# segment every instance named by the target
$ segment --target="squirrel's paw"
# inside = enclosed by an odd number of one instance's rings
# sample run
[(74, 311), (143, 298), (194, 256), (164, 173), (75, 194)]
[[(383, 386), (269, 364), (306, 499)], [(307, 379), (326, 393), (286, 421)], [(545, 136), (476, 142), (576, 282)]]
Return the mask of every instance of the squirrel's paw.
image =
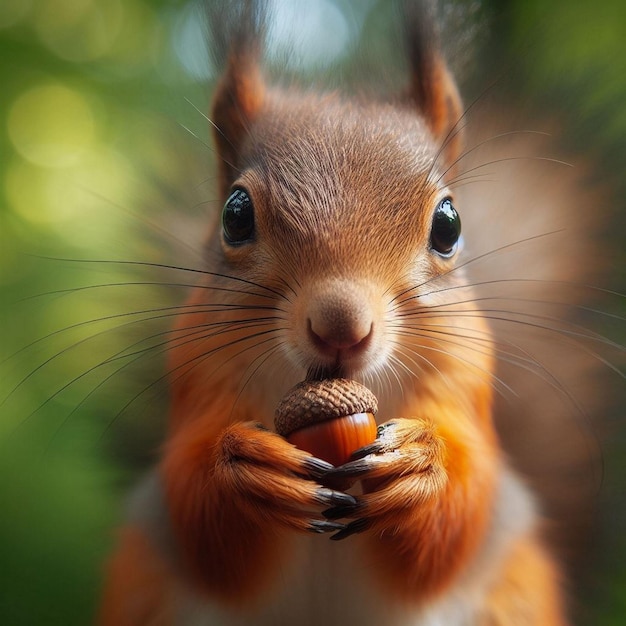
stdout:
[(336, 505), (323, 512), (328, 519), (354, 518), (344, 529), (333, 535), (331, 539), (342, 539), (352, 534), (370, 529), (380, 532), (391, 531), (399, 526), (405, 515), (411, 516), (415, 510), (441, 491), (446, 481), (444, 462), (445, 445), (436, 433), (432, 424), (419, 419), (396, 419), (379, 426), (375, 442), (356, 451), (349, 462), (326, 473), (326, 477), (349, 478), (361, 478), (365, 493), (354, 504)]
[(215, 483), (225, 502), (231, 502), (240, 508), (241, 514), (262, 526), (277, 524), (301, 531), (320, 533), (342, 530), (345, 524), (325, 519), (320, 512), (322, 507), (353, 506), (357, 503), (353, 496), (320, 485), (316, 481), (334, 468), (328, 463), (296, 448), (278, 435), (255, 423), (247, 422), (235, 424), (225, 429), (216, 444)]

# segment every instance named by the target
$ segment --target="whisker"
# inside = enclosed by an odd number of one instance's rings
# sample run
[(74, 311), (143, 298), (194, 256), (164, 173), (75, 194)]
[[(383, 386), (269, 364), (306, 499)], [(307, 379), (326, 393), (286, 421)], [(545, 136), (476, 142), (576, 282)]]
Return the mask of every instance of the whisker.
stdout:
[(493, 174), (487, 171), (485, 174), (474, 175), (470, 176), (462, 176), (453, 180), (448, 182), (448, 186), (452, 189), (458, 189), (465, 186), (470, 185), (481, 183), (491, 183), (497, 180), (494, 178), (487, 178)]
[[(416, 317), (428, 319), (444, 317), (452, 318), (489, 319), (495, 321), (522, 325), (556, 333), (562, 335), (581, 338), (606, 345), (620, 351), (624, 350), (623, 346), (603, 336), (573, 322), (547, 316), (505, 309), (482, 309), (478, 311), (469, 309), (454, 311), (447, 311), (442, 314), (437, 312), (437, 308), (433, 307), (424, 311), (409, 312), (397, 316), (407, 318)], [(512, 316), (516, 315), (520, 317), (566, 325), (577, 330), (572, 330), (530, 322), (523, 319), (508, 318), (495, 314), (507, 314)]]
[[(529, 357), (529, 359), (521, 359), (516, 356), (512, 359), (504, 358), (499, 354), (499, 359), (514, 366), (522, 369), (534, 375), (538, 375), (542, 380), (569, 402), (574, 409), (576, 415), (580, 415), (587, 426), (586, 431), (594, 429), (589, 428), (591, 421), (587, 412), (578, 400), (574, 394), (570, 392), (565, 384), (547, 367), (540, 361), (525, 350), (515, 344), (511, 344)], [(461, 347), (468, 347), (461, 343), (450, 340), (432, 339), (439, 343), (441, 342), (455, 344)], [(511, 387), (505, 384), (505, 387), (517, 397), (520, 397)], [(416, 334), (422, 338), (429, 338), (428, 335), (424, 336), (424, 334), (411, 332), (410, 335)], [(589, 458), (594, 458), (593, 452), (589, 450)], [(419, 346), (423, 349), (428, 349), (428, 346)], [(503, 382), (500, 378), (494, 377), (501, 383)], [(454, 333), (449, 334), (456, 338)], [(596, 441), (598, 448), (600, 444)], [(600, 476), (602, 473), (602, 469), (600, 469)]]
[[(427, 336), (431, 333), (464, 340), (468, 343), (456, 342), (449, 340), (448, 341), (461, 347), (467, 347), (482, 355), (489, 356), (493, 353), (500, 361), (514, 365), (536, 374), (536, 368), (549, 375), (549, 372), (544, 366), (527, 351), (517, 344), (507, 341), (503, 344), (502, 342), (494, 341), (488, 337), (489, 333), (485, 333), (486, 337), (476, 337), (460, 334), (456, 332), (436, 330), (432, 330), (433, 327), (440, 328), (449, 328), (449, 326), (441, 325), (420, 324), (417, 330), (421, 330), (425, 331), (425, 335), (418, 335), (422, 337)], [(479, 350), (471, 347), (471, 343), (487, 344), (491, 350)], [(503, 345), (514, 348), (525, 356), (516, 353), (501, 347)], [(411, 330), (416, 331), (411, 326)], [(455, 326), (455, 331), (459, 328)]]
[[(562, 337), (563, 340), (575, 346), (578, 350), (582, 350), (622, 378), (626, 378), (626, 375), (619, 368), (599, 354), (578, 341), (572, 340), (567, 337)], [(432, 328), (434, 327), (449, 328), (449, 325), (443, 324), (424, 324), (420, 321), (419, 328)], [(515, 348), (527, 354), (529, 354), (518, 345), (506, 340), (506, 344)], [(455, 326), (454, 329), (478, 331), (474, 329)], [(491, 342), (489, 339), (472, 338), (477, 341)], [(539, 364), (535, 359), (532, 358), (527, 361)], [(501, 345), (500, 342), (494, 342), (494, 346)], [(455, 336), (464, 336), (454, 333), (448, 333)], [(546, 331), (551, 331), (553, 328), (545, 328)], [(499, 354), (502, 353), (499, 349)], [(470, 337), (465, 338), (470, 339)]]
[[(406, 351), (421, 359), (428, 367), (437, 373), (444, 382), (448, 388), (453, 389), (453, 385), (447, 376), (429, 359), (418, 351), (417, 348), (424, 349), (428, 347), (421, 344), (414, 348), (413, 346), (407, 346), (395, 340), (394, 343), (396, 351), (407, 356)], [(400, 336), (407, 336), (425, 338), (429, 338), (425, 335), (409, 334), (404, 329), (400, 332), (396, 331), (396, 334)], [(417, 366), (418, 370), (423, 370), (412, 357), (410, 359), (412, 363)]]
[[(622, 298), (626, 297), (625, 295), (615, 291), (583, 283), (578, 283), (564, 280), (546, 279), (516, 278), (508, 278), (504, 279), (494, 279), (482, 281), (470, 282), (459, 285), (449, 285), (409, 297), (402, 301), (401, 304), (416, 299), (422, 298), (436, 294), (457, 290), (469, 289), (491, 285), (534, 284), (545, 286), (551, 285), (581, 289), (586, 289), (598, 292), (605, 295), (613, 295)], [(431, 282), (437, 282), (434, 280), (429, 280), (421, 285), (405, 290), (406, 293)]]
[(157, 233), (163, 237), (165, 241), (173, 241), (182, 248), (187, 250), (200, 260), (202, 260), (202, 255), (195, 246), (191, 245), (188, 241), (174, 235), (171, 230), (167, 230), (148, 218), (145, 213), (140, 214), (102, 194), (89, 187), (77, 183), (78, 188), (94, 197), (118, 210), (127, 214), (142, 224), (147, 224), (153, 232)]
[[(478, 261), (488, 257), (493, 254), (499, 253), (519, 245), (564, 232), (564, 229), (560, 229), (534, 235), (528, 237), (496, 248), (472, 258), (438, 275), (412, 287), (405, 289), (389, 301), (392, 303), (408, 293), (421, 288), (425, 285), (435, 282), (453, 273)], [(438, 292), (434, 291), (422, 295), (428, 295)], [(467, 285), (465, 284), (461, 287), (469, 287), (475, 285)], [(501, 282), (507, 282), (504, 278)], [(532, 279), (524, 279), (529, 281)]]
[(443, 139), (441, 144), (433, 159), (426, 177), (426, 181), (430, 181), (432, 173), (439, 159), (449, 145), (463, 130), (466, 127), (469, 114), (476, 105), (481, 102), (492, 89), (504, 78), (504, 73), (496, 78), (479, 93), (474, 99), (463, 111), (459, 117)]
[[(243, 382), (232, 405), (230, 414), (231, 418), (240, 399), (247, 386), (258, 371), (267, 361), (276, 352), (282, 347), (283, 343), (279, 342), (262, 352), (253, 359), (247, 366), (242, 375), (242, 380)], [(251, 372), (248, 373), (249, 370), (258, 359), (261, 359)]]
[[(467, 328), (463, 329), (455, 326), (454, 331), (430, 330), (434, 328), (450, 328), (449, 325), (442, 324), (438, 325), (434, 324), (421, 324), (414, 327), (401, 324), (390, 324), (389, 328), (400, 334), (404, 331), (408, 330), (417, 331), (421, 330), (429, 333), (445, 335), (456, 339), (460, 339), (479, 344), (487, 349), (483, 350), (474, 350), (480, 354), (487, 356), (491, 355), (492, 350), (496, 349), (500, 350), (503, 354), (508, 354), (505, 350), (497, 347), (495, 342), (490, 339), (489, 333), (485, 333), (485, 337), (478, 337), (462, 334), (455, 331), (462, 330), (472, 331), (475, 329)], [(464, 345), (459, 342), (459, 345)]]
[[(171, 386), (183, 376), (186, 372), (181, 372), (177, 377), (171, 378), (172, 374), (191, 365), (192, 369), (197, 367), (207, 359), (220, 351), (246, 341), (278, 332), (282, 329), (276, 328), (257, 332), (234, 340), (226, 344), (223, 344), (185, 361), (185, 362), (169, 370), (164, 374), (138, 392), (124, 405), (107, 425), (102, 434), (104, 436), (121, 415), (140, 397), (149, 391), (158, 384), (168, 379)], [(234, 358), (242, 353), (267, 341), (274, 341), (271, 337), (263, 342), (259, 342), (253, 346), (249, 346), (225, 360), (221, 362), (219, 366), (209, 374), (209, 377), (213, 375), (228, 363)]]
[[(88, 325), (151, 313), (156, 313), (167, 311), (172, 312), (161, 315), (153, 315), (117, 325), (102, 332), (112, 332), (131, 325), (150, 321), (200, 313), (211, 313), (230, 312), (240, 310), (247, 310), (251, 311), (262, 310), (274, 311), (284, 313), (286, 312), (278, 307), (269, 306), (239, 305), (224, 303), (205, 303), (203, 304), (186, 304), (152, 308), (107, 315), (77, 322), (49, 333), (23, 346), (1, 361), (0, 365), (3, 365), (25, 351), (39, 344), (56, 336)], [(96, 337), (103, 333), (98, 332), (90, 337)]]
[[(187, 344), (214, 337), (230, 332), (234, 332), (251, 328), (258, 328), (259, 322), (244, 324), (251, 321), (246, 319), (243, 324), (236, 324), (233, 329), (233, 323), (229, 323), (227, 328), (208, 333), (202, 334), (210, 324), (199, 325), (199, 329), (182, 337), (187, 341), (178, 342), (170, 340), (132, 352), (127, 351), (144, 342), (148, 338), (143, 338), (139, 341), (90, 367), (64, 384), (50, 395), (21, 422), (18, 428), (26, 423), (38, 412), (59, 395), (82, 379), (97, 370), (116, 361), (136, 356), (137, 359), (159, 348), (164, 348), (158, 354), (163, 353), (173, 348), (178, 348)], [(156, 337), (170, 334), (169, 330), (152, 336)], [(114, 374), (118, 373), (128, 365), (128, 363), (121, 366)], [(95, 389), (101, 388), (101, 382)], [(227, 323), (212, 323), (222, 325)], [(167, 376), (160, 378), (158, 382), (162, 380)], [(189, 331), (192, 327), (184, 329)], [(194, 339), (188, 339), (191, 335)], [(107, 377), (105, 382), (111, 378)]]
[[(470, 304), (489, 301), (518, 302), (559, 307), (592, 313), (597, 315), (622, 321), (626, 321), (626, 317), (616, 314), (571, 302), (555, 300), (545, 300), (512, 296), (478, 296), (462, 300), (458, 300), (432, 305), (427, 305), (426, 309), (442, 309), (446, 307), (453, 307), (462, 304)], [(440, 292), (436, 291), (425, 294), (413, 296), (395, 305), (392, 311), (397, 311), (406, 303), (424, 296)], [(470, 284), (457, 287), (460, 289), (465, 289), (473, 285)]]
[[(236, 276), (195, 268), (191, 268), (161, 263), (124, 260), (102, 259), (77, 259), (36, 255), (29, 255), (39, 259), (60, 262), (91, 264), (114, 265), (140, 267), (171, 270), (186, 272), (212, 277), (230, 280), (262, 289), (280, 298), (285, 298), (284, 294), (262, 284)], [(202, 287), (202, 285), (190, 285), (193, 287)]]
[(241, 173), (242, 169), (238, 168), (224, 157), (214, 146), (208, 144), (189, 128), (183, 124), (179, 122), (179, 126), (191, 135), (191, 136), (212, 153), (218, 156), (218, 158), (230, 167), (236, 172)]
[[(284, 312), (277, 307), (259, 307), (235, 305), (182, 305), (157, 309), (110, 315), (80, 322), (58, 330), (34, 341), (19, 350), (5, 360), (1, 364), (34, 345), (61, 333), (97, 322), (106, 321), (153, 311), (172, 310), (173, 312), (161, 315), (153, 315), (132, 320), (92, 334), (65, 347), (40, 363), (15, 385), (0, 403), (1, 408), (13, 395), (16, 391), (39, 371), (54, 360), (86, 343), (106, 334), (114, 332), (120, 332), (122, 328), (166, 318), (177, 317), (202, 313), (267, 310), (277, 312)], [(214, 324), (223, 324), (238, 323), (242, 321), (253, 321), (275, 319), (282, 319), (279, 317), (273, 316), (261, 318), (256, 317), (201, 324), (200, 327), (212, 326)], [(176, 332), (175, 328), (159, 334), (167, 334)], [(139, 343), (148, 340), (156, 335), (141, 339)], [(190, 311), (180, 311), (181, 308), (190, 308)]]
[(382, 368), (379, 373), (379, 377), (383, 375), (385, 376), (387, 390), (391, 391), (392, 387), (392, 385), (388, 368)]
[(414, 375), (404, 363), (399, 359), (392, 354), (389, 356), (390, 368), (395, 378), (397, 383), (397, 387), (400, 392), (400, 396), (404, 398), (404, 386), (397, 368), (401, 367), (408, 374), (412, 377)]
[[(202, 118), (210, 124), (231, 147), (237, 153), (237, 147), (223, 131), (201, 110), (188, 98), (184, 96), (184, 99), (194, 110), (200, 114)], [(233, 165), (224, 159), (222, 159), (226, 164), (232, 167), (237, 171), (241, 171), (233, 166)]]
[(485, 145), (502, 138), (518, 135), (531, 134), (536, 135), (549, 136), (549, 133), (532, 130), (518, 130), (514, 131), (510, 131), (497, 134), (481, 141), (465, 151), (454, 160), (442, 173), (437, 181), (438, 182), (461, 161)]
[[(53, 440), (58, 436), (64, 426), (79, 409), (102, 387), (110, 380), (117, 375), (123, 370), (132, 365), (149, 354), (152, 354), (155, 349), (164, 345), (168, 347), (159, 351), (156, 355), (166, 353), (171, 348), (179, 347), (191, 342), (187, 341), (180, 343), (173, 341), (168, 341), (155, 346), (151, 346), (143, 350), (125, 355), (122, 357), (136, 356), (132, 361), (125, 363), (101, 381), (93, 388), (89, 392), (72, 410), (58, 427), (53, 434), (48, 446), (49, 450), (53, 444)], [(214, 337), (222, 333), (218, 332), (204, 335), (193, 340), (194, 341)], [(258, 328), (257, 324), (253, 325), (236, 327), (238, 331), (249, 328)], [(99, 364), (98, 367), (107, 363), (112, 362), (117, 359), (110, 358), (105, 362)], [(189, 333), (182, 338), (186, 339), (195, 333)], [(190, 327), (185, 330), (190, 330)]]
[[(389, 358), (392, 359), (397, 366), (402, 368), (407, 375), (411, 378), (414, 378), (416, 376), (416, 372), (422, 371), (422, 366), (415, 361), (407, 352), (403, 350), (403, 344), (395, 340), (393, 343), (395, 351), (402, 355), (408, 360), (412, 362), (415, 367), (415, 370), (413, 370), (406, 365), (402, 360), (394, 356), (393, 354), (389, 355)], [(403, 387), (401, 387), (402, 393), (404, 393)]]
[(188, 283), (155, 281), (121, 281), (117, 282), (95, 284), (63, 289), (44, 292), (25, 297), (18, 302), (22, 302), (44, 297), (54, 296), (58, 296), (103, 288), (120, 287), (154, 286), (170, 288), (185, 288), (189, 289), (193, 288), (230, 293), (235, 293), (270, 299), (274, 297), (267, 294), (252, 293), (248, 291), (209, 285), (197, 285)]
[[(485, 162), (477, 166), (472, 167), (464, 171), (463, 175), (480, 169), (487, 166), (512, 161), (526, 160), (552, 163), (568, 167), (573, 168), (573, 164), (555, 158), (536, 156), (521, 156), (505, 157)], [(436, 180), (435, 183), (439, 183), (443, 177), (441, 174)]]
[[(502, 385), (508, 391), (517, 397), (517, 395), (513, 389), (497, 376), (488, 370), (477, 365), (471, 361), (449, 351), (431, 346), (420, 344), (419, 348), (425, 350), (429, 350), (454, 358), (463, 364), (478, 377), (478, 373), (472, 371), (475, 369), (486, 375), (483, 379), (489, 381), (492, 379)], [(422, 334), (415, 332), (410, 332), (403, 330), (396, 334), (412, 337), (418, 337), (424, 339), (429, 339), (438, 343), (447, 343), (461, 347), (465, 347), (460, 344), (451, 341), (433, 337), (427, 334)]]

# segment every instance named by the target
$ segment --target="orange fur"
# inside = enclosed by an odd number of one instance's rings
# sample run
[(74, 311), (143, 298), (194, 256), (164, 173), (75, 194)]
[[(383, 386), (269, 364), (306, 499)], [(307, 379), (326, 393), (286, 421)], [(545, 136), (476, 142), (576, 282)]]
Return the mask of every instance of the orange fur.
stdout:
[(124, 626), (166, 626), (173, 623), (173, 584), (174, 580), (162, 559), (158, 556), (141, 530), (135, 527), (127, 526), (119, 531), (119, 548), (108, 564), (107, 575), (107, 585), (104, 591), (101, 611), (98, 617), (98, 624)]
[[(175, 535), (180, 543), (183, 559), (198, 587), (228, 603), (239, 603), (252, 598), (271, 582), (271, 574), (286, 548), (284, 538), (273, 523), (291, 525), (305, 531), (306, 522), (293, 517), (289, 508), (292, 496), (299, 499), (303, 506), (315, 504), (315, 483), (301, 479), (297, 482), (273, 470), (273, 466), (284, 466), (284, 472), (302, 473), (301, 460), (305, 455), (282, 440), (247, 423), (236, 424), (217, 434), (204, 420), (198, 420), (190, 426), (182, 429), (172, 438), (165, 455), (163, 473)], [(275, 520), (270, 519), (270, 513), (265, 509), (273, 509)]]
[[(404, 486), (400, 480), (393, 484), (388, 483), (404, 468), (388, 467), (373, 473), (377, 489), (365, 497), (367, 512), (380, 520), (374, 523), (374, 533), (370, 538), (374, 561), (380, 569), (380, 579), (389, 593), (399, 594), (409, 601), (442, 593), (474, 554), (484, 535), (491, 510), (495, 477), (498, 470), (498, 455), (493, 432), (488, 426), (480, 425), (485, 416), (465, 415), (460, 407), (441, 401), (443, 395), (431, 403), (426, 399), (402, 410), (401, 414), (433, 416), (431, 423), (421, 420), (403, 420), (402, 425), (408, 439), (406, 445), (424, 448), (423, 455), (412, 453), (410, 458), (421, 460), (415, 476), (408, 474)], [(395, 498), (389, 501), (389, 491), (397, 491)], [(481, 392), (490, 397), (490, 389), (486, 386)], [(381, 486), (386, 488), (382, 499)], [(408, 499), (416, 501), (409, 506)]]

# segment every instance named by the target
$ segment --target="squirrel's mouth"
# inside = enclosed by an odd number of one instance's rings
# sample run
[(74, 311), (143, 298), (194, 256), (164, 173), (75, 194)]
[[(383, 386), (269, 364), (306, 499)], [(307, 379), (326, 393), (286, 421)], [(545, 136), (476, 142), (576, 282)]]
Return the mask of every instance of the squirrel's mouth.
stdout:
[(334, 365), (329, 367), (328, 365), (316, 364), (310, 366), (307, 371), (306, 379), (312, 381), (319, 381), (327, 379), (342, 378), (351, 378), (347, 368), (339, 361)]
[(364, 354), (356, 355), (347, 354), (340, 350), (338, 350), (333, 359), (326, 358), (316, 359), (312, 360), (306, 368), (306, 380), (318, 381), (337, 378), (352, 379), (360, 380), (365, 376), (380, 368), (382, 364), (378, 358), (373, 361)]

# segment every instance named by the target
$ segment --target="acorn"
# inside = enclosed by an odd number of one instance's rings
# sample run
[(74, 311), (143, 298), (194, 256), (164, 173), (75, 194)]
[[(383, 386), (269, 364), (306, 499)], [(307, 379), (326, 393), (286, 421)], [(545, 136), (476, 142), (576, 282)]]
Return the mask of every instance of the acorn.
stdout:
[(326, 379), (324, 380), (305, 380), (291, 389), (278, 405), (275, 415), (275, 427), (277, 432), (298, 448), (307, 452), (336, 466), (342, 465), (349, 460), (352, 453), (358, 449), (375, 441), (377, 430), (377, 426), (374, 416), (377, 410), (377, 399), (369, 389), (355, 381), (344, 379)]

